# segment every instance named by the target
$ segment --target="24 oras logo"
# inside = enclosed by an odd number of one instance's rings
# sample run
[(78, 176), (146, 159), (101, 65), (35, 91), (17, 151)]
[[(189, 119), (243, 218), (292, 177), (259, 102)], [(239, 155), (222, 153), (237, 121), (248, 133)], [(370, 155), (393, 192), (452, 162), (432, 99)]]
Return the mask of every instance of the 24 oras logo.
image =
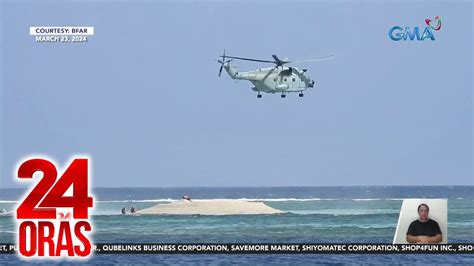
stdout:
[(43, 158), (31, 158), (20, 163), (17, 172), (17, 177), (21, 180), (30, 181), (34, 179), (39, 180), (18, 206), (16, 216), (18, 224), (18, 238), (19, 254), (26, 258), (33, 257), (40, 258), (45, 257), (52, 258), (65, 256), (73, 258), (84, 258), (91, 254), (92, 245), (88, 235), (92, 232), (92, 227), (89, 221), (88, 209), (93, 206), (93, 198), (89, 194), (88, 180), (89, 176), (89, 158), (79, 158), (73, 159), (64, 171), (58, 171), (55, 163)]
[(395, 26), (390, 29), (388, 33), (390, 39), (394, 41), (398, 41), (414, 40), (423, 41), (429, 39), (435, 41), (434, 31), (439, 31), (441, 28), (441, 18), (437, 15), (434, 20), (426, 19), (425, 20), (426, 25), (422, 32), (418, 26), (411, 28), (407, 26), (403, 28), (399, 26)]

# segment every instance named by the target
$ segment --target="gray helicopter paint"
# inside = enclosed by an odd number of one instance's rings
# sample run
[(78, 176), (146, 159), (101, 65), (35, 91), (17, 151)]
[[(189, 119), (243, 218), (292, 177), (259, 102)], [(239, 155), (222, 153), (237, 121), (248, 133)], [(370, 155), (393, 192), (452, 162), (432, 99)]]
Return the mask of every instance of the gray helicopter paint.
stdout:
[(224, 68), (231, 78), (237, 80), (249, 80), (254, 86), (252, 89), (253, 91), (270, 93), (301, 92), (311, 87), (314, 83), (306, 72), (302, 71), (295, 67), (283, 67), (285, 66), (277, 67), (263, 68), (252, 71), (240, 72), (233, 66), (229, 63), (225, 63)]

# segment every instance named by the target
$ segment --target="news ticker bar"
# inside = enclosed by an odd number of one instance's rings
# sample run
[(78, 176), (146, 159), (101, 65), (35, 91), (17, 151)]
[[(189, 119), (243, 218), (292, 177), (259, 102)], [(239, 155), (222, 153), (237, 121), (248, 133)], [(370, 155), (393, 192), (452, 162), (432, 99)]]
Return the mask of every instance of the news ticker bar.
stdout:
[[(185, 244), (145, 243), (138, 244), (134, 243), (126, 243), (114, 244), (103, 243), (93, 245), (94, 254), (474, 254), (474, 244), (470, 243), (444, 244), (364, 244), (360, 243), (348, 244), (253, 244), (244, 244), (234, 243), (218, 244), (196, 243)], [(17, 254), (18, 246), (14, 244), (0, 244), (0, 254)]]

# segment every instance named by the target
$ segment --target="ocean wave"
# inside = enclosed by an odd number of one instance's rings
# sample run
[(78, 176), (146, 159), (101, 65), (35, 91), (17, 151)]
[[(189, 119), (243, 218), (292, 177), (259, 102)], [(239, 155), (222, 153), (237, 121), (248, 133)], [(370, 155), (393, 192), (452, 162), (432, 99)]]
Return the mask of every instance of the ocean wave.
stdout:
[(261, 201), (268, 202), (277, 202), (296, 201), (313, 201), (332, 200), (338, 200), (336, 199), (330, 199), (312, 198), (238, 198), (238, 200), (249, 201), (254, 201), (263, 202)]
[(383, 224), (378, 224), (380, 225), (374, 224), (366, 224), (368, 225), (362, 224), (325, 224), (318, 227), (323, 228), (328, 228), (332, 229), (339, 228), (347, 228), (366, 229), (395, 229), (397, 225), (395, 224), (389, 224), (391, 225)]
[(151, 202), (149, 203), (158, 202), (171, 202), (182, 201), (180, 200), (168, 198), (163, 198), (159, 199), (154, 199), (136, 200), (110, 200), (102, 201), (100, 200), (95, 202), (102, 203), (144, 203)]
[(448, 225), (451, 227), (460, 227), (458, 228), (470, 227), (474, 226), (474, 222), (470, 221), (466, 222), (449, 222), (448, 220)]
[[(237, 200), (251, 201), (266, 202), (300, 202), (323, 201), (403, 201), (405, 198), (354, 198), (356, 199), (348, 198), (315, 198), (309, 197), (311, 198), (237, 198)], [(171, 202), (177, 202), (183, 199), (160, 198), (158, 199), (146, 199), (140, 200), (136, 199), (118, 200), (97, 200), (94, 202), (101, 203), (148, 203)], [(9, 204), (13, 203), (17, 203), (20, 201), (4, 200), (0, 200), (0, 204), (5, 203)], [(221, 199), (195, 199), (198, 200), (223, 200)], [(463, 200), (463, 198), (454, 198), (457, 200)]]
[[(398, 198), (372, 198), (362, 199), (340, 198), (339, 199), (333, 198), (237, 198), (236, 200), (252, 201), (273, 202), (289, 202), (293, 201), (297, 202), (314, 201), (334, 201), (338, 200), (343, 201), (347, 200), (358, 201), (381, 201), (388, 200), (401, 201), (404, 199)], [(156, 199), (134, 200), (114, 200), (96, 201), (101, 203), (123, 203), (136, 202), (140, 203), (153, 202), (174, 202), (181, 201), (181, 199), (174, 199), (169, 198), (165, 199)], [(220, 198), (218, 199), (194, 199), (197, 200), (224, 200), (229, 198)]]
[(354, 201), (379, 201), (384, 199), (377, 198), (371, 199), (373, 198), (368, 198), (366, 199), (351, 199)]
[[(334, 200), (341, 200), (339, 199), (332, 199), (310, 198), (239, 198), (236, 200), (240, 200), (254, 202), (275, 202), (298, 201), (313, 201)], [(156, 199), (134, 200), (115, 200), (101, 201), (97, 201), (95, 202), (102, 203), (144, 203), (151, 202), (149, 203), (158, 202), (175, 202), (182, 201), (182, 199), (160, 198), (162, 199)], [(225, 198), (203, 199), (199, 198), (194, 200), (225, 200), (229, 198)]]
[(252, 201), (276, 202), (297, 201), (303, 202), (306, 201), (383, 201), (387, 200), (394, 201), (401, 201), (404, 199), (402, 198), (358, 198), (354, 199), (348, 198), (239, 198), (239, 200)]
[[(161, 199), (154, 199), (134, 200), (97, 200), (94, 202), (101, 203), (143, 203), (152, 202), (150, 203), (157, 202), (173, 202), (180, 201), (180, 199), (163, 198)], [(0, 204), (5, 203), (19, 203), (20, 201), (0, 200)]]
[(333, 210), (288, 210), (288, 212), (296, 214), (309, 215), (322, 215), (343, 216), (351, 216), (374, 215), (395, 214), (399, 214), (399, 210), (374, 209), (335, 209)]
[(123, 214), (117, 211), (112, 213), (110, 212), (100, 212), (92, 213), (91, 216), (105, 217), (114, 216), (124, 216)]
[(354, 201), (402, 201), (405, 199), (401, 198), (360, 198), (356, 199), (351, 199)]
[(13, 234), (17, 234), (17, 232), (11, 231), (1, 231), (0, 229), (0, 233)]

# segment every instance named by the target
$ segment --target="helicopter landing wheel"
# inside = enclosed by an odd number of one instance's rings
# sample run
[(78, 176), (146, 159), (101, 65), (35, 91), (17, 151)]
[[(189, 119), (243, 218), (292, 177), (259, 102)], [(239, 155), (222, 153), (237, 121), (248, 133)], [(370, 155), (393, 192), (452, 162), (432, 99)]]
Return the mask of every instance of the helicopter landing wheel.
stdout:
[(299, 97), (303, 97), (305, 95), (302, 93), (303, 92), (299, 93)]
[(257, 94), (257, 98), (262, 98), (262, 96), (259, 92), (259, 94)]
[(282, 93), (281, 96), (281, 98), (286, 98), (286, 94)]

